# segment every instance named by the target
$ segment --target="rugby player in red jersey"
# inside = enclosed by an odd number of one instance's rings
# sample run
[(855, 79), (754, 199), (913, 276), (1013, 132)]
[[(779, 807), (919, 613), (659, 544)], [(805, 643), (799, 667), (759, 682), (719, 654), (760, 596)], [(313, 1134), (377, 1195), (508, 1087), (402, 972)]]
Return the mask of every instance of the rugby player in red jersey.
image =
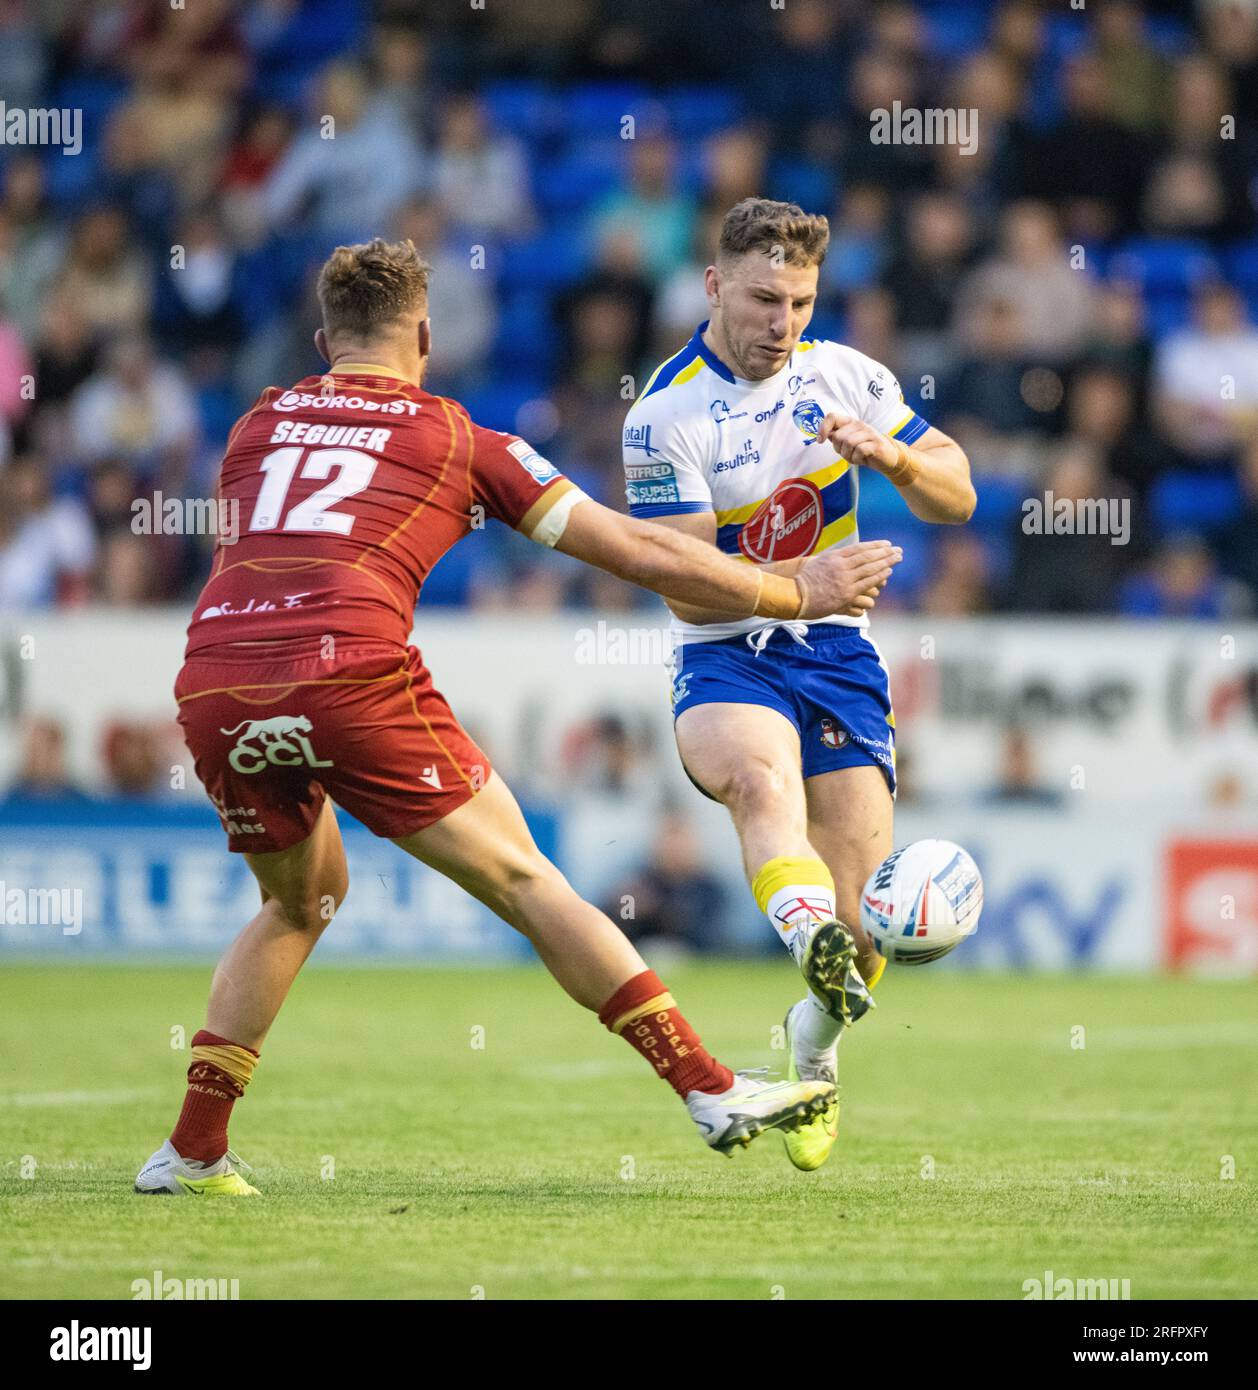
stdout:
[(334, 251), (318, 281), (323, 323), (315, 340), (330, 369), (287, 390), (268, 388), (230, 434), (221, 472), (220, 497), (239, 506), (240, 530), (232, 545), (220, 544), (193, 617), (175, 691), (183, 733), (234, 851), (244, 853), (261, 889), (262, 907), (226, 951), (213, 977), (205, 1028), (194, 1036), (184, 1104), (172, 1134), (137, 1175), (137, 1192), (254, 1196), (228, 1148), (228, 1115), (250, 1081), (261, 1046), (295, 978), (347, 891), (346, 860), (331, 802), (463, 887), (526, 936), (561, 987), (645, 1057), (682, 1098), (709, 1146), (727, 1153), (770, 1128), (794, 1128), (825, 1110), (835, 1088), (818, 1081), (772, 1083), (732, 1073), (709, 1054), (665, 987), (611, 920), (581, 898), (534, 844), (515, 799), (435, 689), (418, 651), (407, 644), (419, 591), (434, 563), (486, 513), (532, 538), (676, 600), (738, 615), (798, 618), (871, 607), (900, 553), (884, 541), (828, 551), (788, 578), (741, 565), (700, 541), (612, 511), (591, 500), (520, 438), (475, 426), (459, 404), (421, 389), (431, 344), (426, 267), (411, 243), (377, 241)]

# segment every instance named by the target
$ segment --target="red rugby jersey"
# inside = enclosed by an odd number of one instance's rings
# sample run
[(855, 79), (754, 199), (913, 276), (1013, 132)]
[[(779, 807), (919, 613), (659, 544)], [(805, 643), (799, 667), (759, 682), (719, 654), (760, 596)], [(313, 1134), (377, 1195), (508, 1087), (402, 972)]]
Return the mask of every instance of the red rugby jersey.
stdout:
[(489, 516), (531, 535), (553, 505), (575, 486), (523, 440), (474, 425), (460, 403), (433, 395), (378, 368), (355, 364), (353, 370), (306, 378), (291, 389), (268, 388), (229, 436), (219, 481), (220, 512), (231, 523), (217, 541), (210, 578), (200, 594), (188, 632), (187, 653), (224, 643), (319, 635), (386, 639), (406, 644), (421, 586), (438, 558)]

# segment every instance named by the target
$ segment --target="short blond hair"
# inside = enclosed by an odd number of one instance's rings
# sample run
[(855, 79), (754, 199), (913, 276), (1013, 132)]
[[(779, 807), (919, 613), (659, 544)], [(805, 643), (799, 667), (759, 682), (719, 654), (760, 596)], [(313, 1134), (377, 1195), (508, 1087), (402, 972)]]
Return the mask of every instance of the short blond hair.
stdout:
[(395, 323), (426, 309), (428, 280), (432, 267), (421, 258), (411, 239), (390, 243), (378, 237), (369, 242), (337, 247), (322, 267), (316, 287), (326, 333), (368, 338)]
[(829, 226), (827, 217), (807, 214), (797, 204), (749, 196), (733, 206), (726, 214), (722, 224), (717, 253), (718, 264), (724, 264), (749, 252), (758, 251), (771, 254), (777, 249), (786, 263), (798, 266), (820, 265), (824, 260), (829, 244)]

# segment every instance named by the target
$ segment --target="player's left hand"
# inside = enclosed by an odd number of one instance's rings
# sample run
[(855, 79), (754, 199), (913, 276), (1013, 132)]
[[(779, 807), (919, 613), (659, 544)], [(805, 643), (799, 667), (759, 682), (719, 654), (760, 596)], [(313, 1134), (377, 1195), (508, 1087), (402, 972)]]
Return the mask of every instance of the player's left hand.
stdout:
[(900, 451), (896, 443), (886, 434), (859, 420), (833, 412), (826, 415), (818, 428), (816, 436), (818, 442), (829, 441), (839, 455), (857, 466), (870, 467), (881, 473), (894, 469), (900, 461)]

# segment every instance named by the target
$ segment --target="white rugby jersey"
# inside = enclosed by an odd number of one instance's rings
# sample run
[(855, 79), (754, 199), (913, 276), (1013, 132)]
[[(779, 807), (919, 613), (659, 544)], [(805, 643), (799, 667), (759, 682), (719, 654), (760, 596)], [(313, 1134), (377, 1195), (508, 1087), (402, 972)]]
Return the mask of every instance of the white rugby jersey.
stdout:
[[(857, 541), (858, 472), (827, 443), (817, 444), (816, 429), (830, 411), (857, 418), (911, 446), (930, 426), (906, 405), (898, 382), (890, 370), (856, 350), (833, 341), (802, 339), (784, 367), (763, 382), (739, 379), (703, 342), (704, 322), (684, 348), (658, 367), (625, 418), (623, 454), (629, 512), (645, 520), (700, 511), (715, 513), (717, 547), (734, 558), (754, 564), (793, 559)], [(773, 622), (762, 617), (705, 626), (672, 620), (677, 642), (711, 641), (757, 630)], [(815, 620), (867, 628), (869, 619), (834, 615)]]

